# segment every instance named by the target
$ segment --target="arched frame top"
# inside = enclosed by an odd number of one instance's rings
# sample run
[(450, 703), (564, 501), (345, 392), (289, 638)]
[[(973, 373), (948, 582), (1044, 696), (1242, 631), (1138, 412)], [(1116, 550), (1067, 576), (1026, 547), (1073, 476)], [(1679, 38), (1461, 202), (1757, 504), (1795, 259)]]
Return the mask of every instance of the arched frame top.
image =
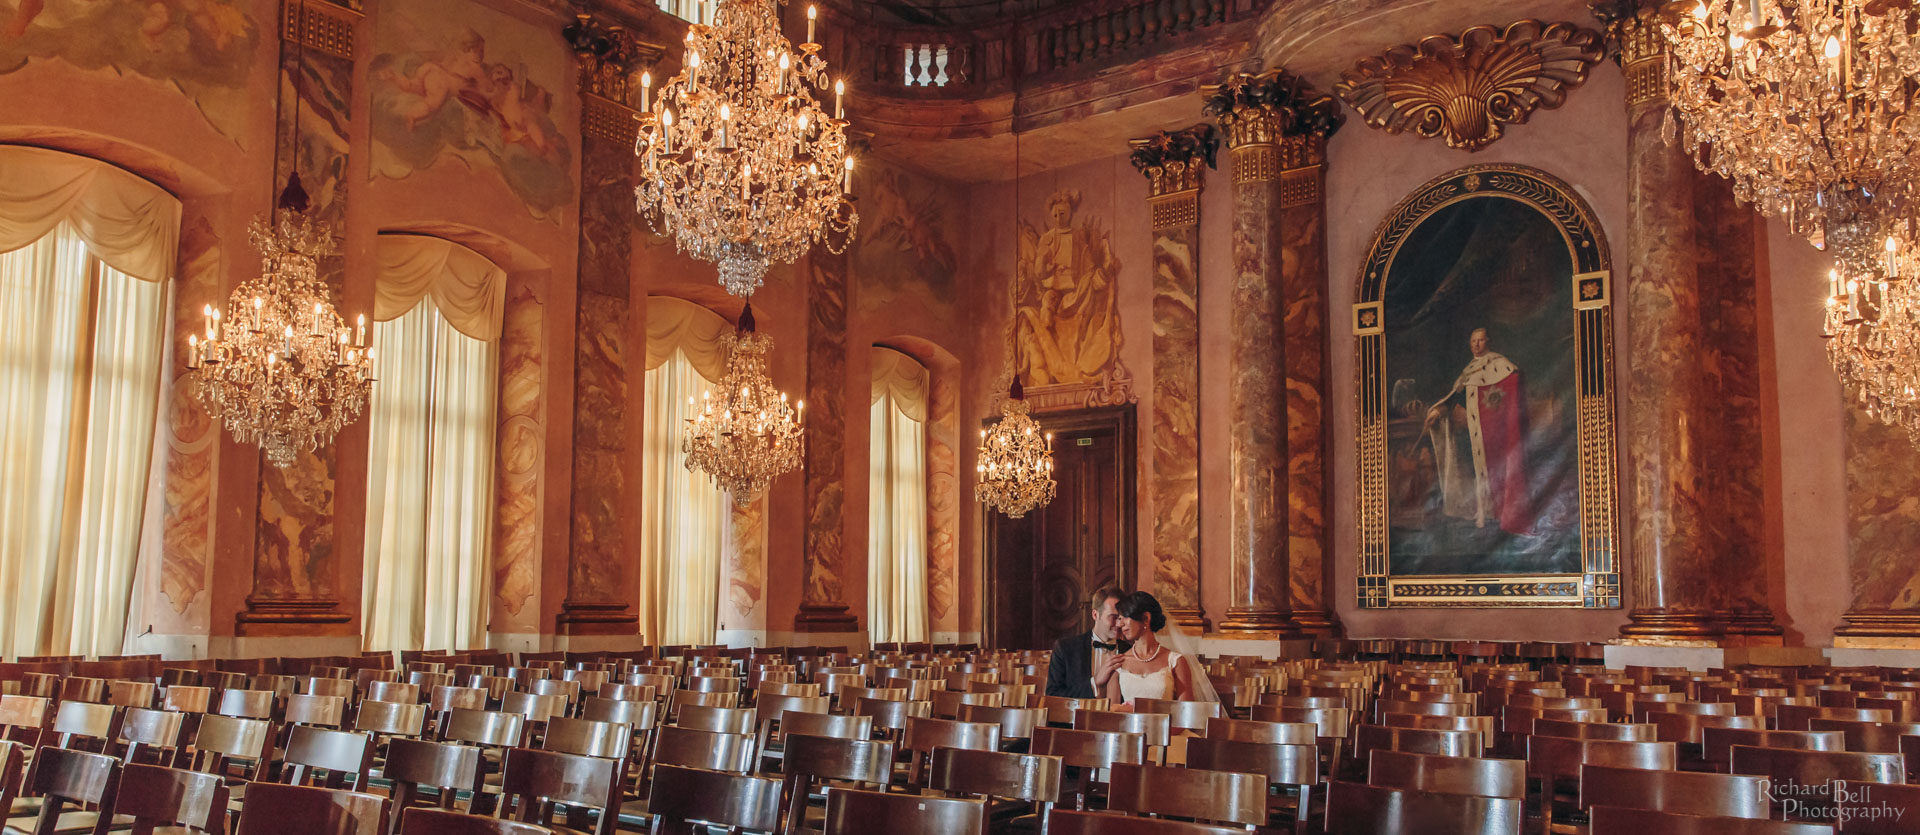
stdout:
[[(1567, 183), (1533, 167), (1494, 164), (1465, 167), (1425, 183), (1394, 207), (1379, 226), (1359, 272), (1350, 320), (1356, 351), (1358, 602), (1362, 608), (1411, 607), (1562, 607), (1615, 608), (1621, 605), (1617, 546), (1617, 452), (1614, 407), (1610, 250), (1593, 210)], [(1535, 210), (1555, 228), (1566, 247), (1572, 285), (1568, 290), (1576, 417), (1580, 566), (1579, 573), (1475, 573), (1396, 575), (1391, 565), (1389, 403), (1386, 330), (1393, 326), (1385, 309), (1386, 284), (1414, 231), (1447, 208), (1469, 200), (1511, 200)]]

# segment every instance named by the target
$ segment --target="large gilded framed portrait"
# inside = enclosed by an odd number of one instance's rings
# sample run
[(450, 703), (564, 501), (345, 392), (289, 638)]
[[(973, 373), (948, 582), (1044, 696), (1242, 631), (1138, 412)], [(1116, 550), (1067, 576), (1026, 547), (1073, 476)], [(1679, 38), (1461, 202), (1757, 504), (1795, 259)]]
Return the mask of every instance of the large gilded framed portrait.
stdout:
[(1482, 164), (1433, 179), (1397, 205), (1380, 225), (1362, 268), (1351, 323), (1357, 358), (1359, 601), (1360, 607), (1619, 607), (1620, 601), (1616, 538), (1617, 493), (1609, 250), (1591, 208), (1567, 184), (1537, 169)]

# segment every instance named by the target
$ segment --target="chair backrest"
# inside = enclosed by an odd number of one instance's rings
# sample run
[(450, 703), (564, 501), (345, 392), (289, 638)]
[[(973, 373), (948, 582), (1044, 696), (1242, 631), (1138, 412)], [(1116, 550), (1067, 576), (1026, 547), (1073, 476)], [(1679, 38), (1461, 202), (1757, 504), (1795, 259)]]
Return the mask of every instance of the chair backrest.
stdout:
[(1757, 775), (1770, 778), (1777, 784), (1790, 780), (1805, 785), (1825, 784), (1833, 780), (1844, 780), (1850, 783), (1904, 783), (1905, 769), (1900, 755), (1885, 753), (1860, 753), (1841, 751), (1814, 751), (1735, 745), (1731, 751), (1731, 773)]
[(345, 678), (317, 677), (308, 677), (301, 682), (300, 693), (305, 695), (338, 697), (344, 700), (350, 700), (355, 694), (355, 684), (353, 680)]
[(1312, 745), (1319, 734), (1319, 728), (1304, 722), (1259, 722), (1249, 719), (1214, 718), (1207, 720), (1207, 739), (1229, 740), (1235, 742), (1263, 742), (1278, 745)]
[(393, 799), (396, 809), (405, 809), (414, 805), (420, 798), (420, 787), (433, 787), (443, 800), (450, 801), (455, 791), (474, 791), (480, 787), (481, 748), (459, 744), (400, 738), (390, 741), (382, 775), (393, 784)]
[(1076, 711), (1085, 709), (1106, 711), (1110, 709), (1110, 700), (1103, 698), (1080, 699), (1067, 697), (1048, 696), (1043, 699), (1042, 708), (1047, 711), (1047, 721), (1051, 724), (1071, 725)]
[(1370, 752), (1379, 749), (1457, 757), (1472, 757), (1484, 751), (1484, 738), (1476, 732), (1360, 725), (1356, 732), (1353, 755), (1363, 763)]
[(1116, 815), (1102, 812), (1079, 812), (1062, 809), (1054, 809), (1047, 813), (1047, 830), (1050, 835), (1245, 835), (1245, 827), (1212, 825)]
[(821, 697), (821, 685), (817, 683), (805, 682), (782, 682), (763, 680), (757, 690), (758, 697), (763, 700), (769, 696)]
[(287, 698), (283, 718), (288, 723), (325, 728), (339, 728), (345, 719), (347, 697), (330, 694), (295, 694)]
[(1108, 769), (1117, 763), (1141, 763), (1144, 758), (1145, 740), (1140, 734), (1049, 728), (1036, 730), (1031, 746), (1032, 753), (1061, 757), (1065, 765), (1080, 768)]
[(757, 728), (757, 714), (755, 708), (742, 708), (698, 705), (684, 705), (673, 723), (677, 727), (719, 733), (753, 733)]
[(423, 733), (428, 706), (415, 702), (388, 702), (369, 699), (362, 702), (355, 719), (354, 730), (369, 732), (385, 736), (418, 737)]
[(1170, 744), (1173, 726), (1170, 715), (1144, 711), (1126, 712), (1082, 710), (1075, 713), (1073, 725), (1075, 729), (1117, 733), (1132, 733), (1141, 735), (1147, 747), (1164, 747)]
[(1845, 739), (1845, 749), (1852, 752), (1899, 753), (1901, 736), (1920, 735), (1920, 724), (1900, 722), (1866, 722), (1838, 719), (1813, 719), (1809, 721), (1809, 731), (1840, 731)]
[(117, 760), (110, 756), (56, 747), (41, 747), (36, 753), (31, 770), (27, 777), (26, 794), (45, 797), (34, 831), (36, 835), (54, 835), (55, 823), (68, 806), (109, 804), (116, 795), (121, 766)]
[(1115, 764), (1111, 771), (1107, 809), (1120, 812), (1182, 817), (1214, 822), (1262, 825), (1267, 822), (1267, 797), (1270, 783), (1265, 775), (1184, 767), (1173, 767), (1143, 764)]
[(156, 748), (174, 751), (182, 745), (187, 715), (175, 712), (142, 708), (127, 708), (123, 715), (119, 731), (119, 741), (126, 745), (122, 753), (123, 760), (129, 762), (135, 761), (145, 749)]
[(1382, 787), (1333, 780), (1329, 786), (1326, 810), (1326, 835), (1458, 835), (1463, 832), (1481, 835), (1520, 835), (1522, 823), (1522, 800)]
[(1272, 706), (1261, 705), (1250, 708), (1250, 718), (1258, 721), (1281, 722), (1300, 722), (1313, 724), (1319, 729), (1318, 733), (1321, 738), (1341, 739), (1349, 735), (1351, 711), (1344, 707), (1297, 707), (1284, 705)]
[(213, 690), (207, 687), (186, 685), (174, 685), (163, 688), (160, 695), (160, 708), (164, 710), (186, 713), (204, 714), (210, 712), (213, 706), (212, 699)]
[(1000, 725), (992, 723), (961, 722), (957, 720), (928, 718), (912, 718), (907, 721), (902, 748), (922, 754), (930, 754), (936, 747), (948, 747), (975, 750), (998, 750)]
[(1050, 804), (1059, 801), (1063, 761), (1058, 757), (949, 748), (938, 748), (933, 753), (928, 787), (945, 793), (990, 798), (1000, 798)]
[(1380, 724), (1387, 727), (1397, 727), (1432, 730), (1464, 731), (1480, 734), (1483, 748), (1492, 748), (1496, 738), (1496, 723), (1494, 717), (1481, 715), (1455, 716), (1393, 713), (1380, 714)]
[(357, 790), (364, 788), (372, 767), (374, 751), (371, 735), (361, 733), (331, 730), (301, 725), (292, 727), (284, 757), (283, 781), (295, 785), (305, 785), (316, 769), (328, 771), (325, 788), (339, 788), (345, 785)]
[(873, 717), (789, 712), (781, 714), (780, 721), (783, 733), (856, 740), (864, 740), (873, 737)]
[(1715, 766), (1717, 771), (1726, 771), (1731, 761), (1731, 748), (1736, 745), (1807, 750), (1844, 751), (1844, 735), (1836, 731), (1811, 732), (1705, 727), (1702, 732), (1703, 742), (1702, 755), (1705, 762)]
[(1143, 713), (1165, 714), (1169, 716), (1172, 728), (1181, 730), (1204, 731), (1208, 720), (1224, 715), (1222, 705), (1215, 701), (1193, 701), (1150, 699), (1135, 699), (1135, 711)]
[(1188, 739), (1187, 765), (1195, 768), (1256, 774), (1264, 776), (1271, 786), (1311, 786), (1319, 783), (1319, 748), (1314, 744), (1290, 744), (1254, 742), (1209, 738)]
[(524, 748), (513, 748), (505, 754), (501, 778), (501, 817), (510, 806), (517, 809), (517, 819), (523, 822), (546, 824), (554, 803), (603, 809), (596, 832), (606, 835), (613, 833), (621, 805), (622, 761)]
[(1775, 714), (1775, 727), (1780, 730), (1808, 731), (1812, 719), (1841, 719), (1868, 722), (1892, 722), (1895, 718), (1890, 710), (1878, 709), (1827, 707), (1792, 705), (1783, 704), (1778, 707)]
[(617, 700), (590, 696), (582, 706), (582, 718), (605, 722), (615, 722), (627, 725), (636, 732), (651, 732), (658, 724), (659, 704), (653, 700), (635, 701)]
[(1420, 791), (1495, 797), (1524, 798), (1526, 793), (1525, 763), (1519, 760), (1445, 756), (1376, 749), (1369, 754), (1367, 781), (1371, 785)]
[(656, 768), (647, 810), (659, 818), (659, 824), (667, 833), (690, 833), (696, 831), (689, 823), (695, 821), (759, 832), (772, 832), (780, 828), (780, 804), (781, 784), (778, 780), (661, 764)]
[(921, 795), (894, 794), (846, 789), (836, 789), (828, 793), (823, 835), (863, 835), (867, 833), (884, 832), (890, 835), (940, 835), (985, 831), (986, 809), (983, 801), (967, 798), (939, 798)]
[(399, 816), (398, 835), (552, 835), (552, 830), (535, 825), (440, 809), (412, 808), (403, 811)]
[(1591, 809), (1591, 835), (1831, 835), (1834, 831), (1831, 826), (1773, 821), (1762, 821), (1730, 817), (1708, 817), (1630, 808), (1598, 806)]
[(964, 722), (995, 723), (1001, 727), (1001, 741), (1030, 739), (1035, 728), (1045, 726), (1045, 710), (1037, 708), (1013, 707), (999, 707), (979, 705), (966, 705), (961, 708), (958, 719)]
[(232, 760), (238, 759), (250, 762), (256, 772), (264, 764), (272, 738), (272, 727), (267, 721), (215, 715), (201, 716), (193, 741), (193, 769), (223, 775)]
[(509, 692), (502, 697), (501, 711), (523, 715), (527, 723), (543, 723), (556, 716), (565, 715), (568, 702), (564, 695), (554, 694), (535, 694), (519, 692)]
[(1705, 730), (1709, 728), (1738, 728), (1754, 730), (1764, 729), (1764, 720), (1759, 716), (1693, 715), (1665, 713), (1648, 714), (1648, 721), (1654, 726), (1656, 740), (1695, 745), (1703, 744)]
[(107, 703), (116, 706), (150, 708), (154, 706), (158, 687), (153, 681), (116, 680), (108, 682)]
[(386, 798), (364, 793), (300, 786), (265, 783), (249, 785), (235, 835), (382, 835), (386, 832), (389, 803)]
[(415, 703), (421, 701), (421, 687), (415, 684), (386, 681), (373, 681), (367, 687), (365, 699), (376, 701), (399, 703)]
[(627, 701), (654, 701), (657, 695), (653, 687), (645, 685), (634, 685), (608, 681), (600, 685), (595, 694), (601, 698)]
[(151, 832), (154, 826), (186, 826), (204, 833), (224, 833), (229, 794), (223, 777), (218, 775), (136, 763), (123, 766), (113, 806), (113, 813), (133, 818), (133, 831), (137, 834)]
[(655, 743), (654, 758), (655, 763), (738, 773), (749, 773), (754, 769), (755, 739), (752, 733), (718, 733), (670, 726), (660, 727)]
[(581, 755), (608, 758), (620, 758), (626, 756), (630, 748), (632, 729), (626, 724), (565, 717), (556, 717), (550, 721), (542, 743), (542, 749)]
[(929, 701), (903, 702), (869, 699), (861, 699), (856, 702), (853, 708), (854, 715), (870, 717), (874, 728), (898, 733), (904, 731), (908, 723), (916, 719), (931, 719), (933, 707)]
[(1577, 779), (1582, 765), (1589, 764), (1672, 770), (1677, 767), (1677, 752), (1673, 742), (1635, 742), (1534, 736), (1528, 739), (1527, 758), (1528, 775), (1546, 780)]
[(1657, 728), (1654, 724), (1591, 722), (1540, 718), (1534, 720), (1531, 735), (1600, 740), (1650, 742), (1659, 741)]
[(450, 712), (445, 726), (441, 730), (442, 740), (463, 742), (492, 747), (511, 747), (519, 745), (524, 740), (526, 719), (524, 715), (514, 712), (455, 709)]
[(52, 727), (59, 745), (66, 747), (74, 736), (105, 740), (113, 740), (117, 734), (120, 711), (113, 706), (91, 702), (67, 701), (58, 705)]
[(1579, 791), (1579, 807), (1611, 806), (1708, 816), (1765, 819), (1770, 815), (1769, 791), (1764, 779), (1756, 776), (1656, 770), (1587, 765), (1582, 767)]

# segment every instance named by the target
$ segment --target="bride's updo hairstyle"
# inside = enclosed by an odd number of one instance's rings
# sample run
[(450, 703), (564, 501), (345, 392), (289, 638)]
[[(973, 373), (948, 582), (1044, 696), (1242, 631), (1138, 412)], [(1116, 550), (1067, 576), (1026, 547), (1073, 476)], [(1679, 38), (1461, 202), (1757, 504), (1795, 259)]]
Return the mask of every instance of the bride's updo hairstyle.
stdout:
[(1160, 604), (1151, 594), (1143, 591), (1137, 591), (1119, 600), (1115, 611), (1122, 617), (1137, 621), (1145, 620), (1150, 630), (1157, 633), (1166, 626), (1166, 617)]

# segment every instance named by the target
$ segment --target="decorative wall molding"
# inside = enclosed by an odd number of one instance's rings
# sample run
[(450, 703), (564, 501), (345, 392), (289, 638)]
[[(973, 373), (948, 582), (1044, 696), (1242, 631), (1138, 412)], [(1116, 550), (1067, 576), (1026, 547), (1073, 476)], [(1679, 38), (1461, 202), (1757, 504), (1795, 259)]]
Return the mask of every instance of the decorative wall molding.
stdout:
[(1502, 137), (1505, 124), (1524, 123), (1535, 110), (1558, 108), (1570, 89), (1584, 82), (1590, 67), (1606, 56), (1604, 38), (1599, 32), (1566, 22), (1548, 23), (1530, 19), (1514, 22), (1502, 30), (1492, 26), (1475, 26), (1457, 36), (1435, 35), (1361, 60), (1333, 87), (1336, 95), (1362, 115), (1368, 125), (1396, 134), (1409, 130), (1423, 137), (1442, 137), (1449, 147), (1477, 151)]

